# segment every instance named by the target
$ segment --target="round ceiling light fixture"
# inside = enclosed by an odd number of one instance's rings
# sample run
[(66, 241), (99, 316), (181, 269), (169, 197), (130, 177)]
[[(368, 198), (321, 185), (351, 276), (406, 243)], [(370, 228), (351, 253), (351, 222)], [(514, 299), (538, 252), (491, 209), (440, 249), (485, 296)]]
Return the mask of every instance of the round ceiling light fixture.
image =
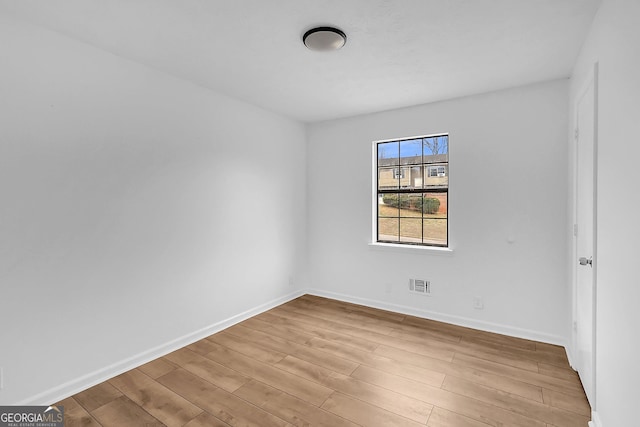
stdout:
[(318, 27), (308, 30), (303, 36), (303, 42), (308, 49), (316, 51), (326, 51), (337, 50), (343, 47), (346, 42), (346, 34), (342, 31), (336, 28), (330, 27)]

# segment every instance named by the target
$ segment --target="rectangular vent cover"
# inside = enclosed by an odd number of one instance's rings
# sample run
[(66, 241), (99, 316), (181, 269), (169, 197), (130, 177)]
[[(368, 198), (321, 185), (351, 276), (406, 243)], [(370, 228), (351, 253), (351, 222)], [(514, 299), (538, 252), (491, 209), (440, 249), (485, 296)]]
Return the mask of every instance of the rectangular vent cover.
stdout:
[(425, 295), (431, 295), (431, 286), (429, 281), (421, 279), (409, 279), (409, 288), (410, 292), (417, 293)]

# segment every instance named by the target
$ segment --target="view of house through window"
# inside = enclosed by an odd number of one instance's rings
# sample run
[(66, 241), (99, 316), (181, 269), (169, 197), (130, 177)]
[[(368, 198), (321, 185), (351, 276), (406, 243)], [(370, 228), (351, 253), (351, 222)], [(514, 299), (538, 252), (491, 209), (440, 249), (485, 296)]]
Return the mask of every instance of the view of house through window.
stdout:
[(375, 239), (379, 242), (448, 247), (448, 199), (449, 177), (449, 137), (447, 134), (375, 143), (377, 178), (376, 186), (377, 190), (377, 235)]

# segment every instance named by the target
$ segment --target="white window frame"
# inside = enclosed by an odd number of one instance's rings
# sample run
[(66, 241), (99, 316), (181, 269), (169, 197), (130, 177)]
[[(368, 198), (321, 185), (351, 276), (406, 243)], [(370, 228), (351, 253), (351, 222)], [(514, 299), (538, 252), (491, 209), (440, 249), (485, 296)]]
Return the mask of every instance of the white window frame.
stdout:
[[(451, 170), (451, 152), (450, 145), (448, 145), (448, 160), (445, 171), (445, 176), (449, 177), (447, 188), (447, 246), (435, 246), (419, 244), (379, 242), (377, 241), (378, 233), (378, 219), (377, 214), (379, 193), (377, 188), (378, 176), (378, 168), (377, 145), (381, 143), (426, 138), (437, 136), (447, 135), (451, 140), (451, 134), (447, 132), (440, 132), (438, 133), (428, 134), (379, 140), (372, 141), (372, 172), (371, 223), (371, 239), (369, 243), (369, 247), (374, 250), (378, 250), (396, 252), (405, 252), (409, 253), (417, 251), (422, 251), (440, 255), (452, 255), (454, 251), (453, 246), (451, 220), (449, 213), (451, 186), (450, 174)], [(423, 180), (427, 178), (423, 176)]]

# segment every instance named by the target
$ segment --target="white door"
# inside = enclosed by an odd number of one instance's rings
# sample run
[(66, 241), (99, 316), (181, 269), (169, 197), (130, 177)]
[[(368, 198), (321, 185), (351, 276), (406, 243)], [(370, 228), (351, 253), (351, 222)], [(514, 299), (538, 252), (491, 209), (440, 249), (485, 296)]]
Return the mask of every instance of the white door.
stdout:
[(595, 161), (597, 106), (597, 69), (596, 67), (588, 82), (576, 101), (576, 222), (577, 226), (576, 241), (576, 302), (576, 323), (577, 369), (591, 407), (595, 409), (595, 300), (596, 293), (595, 272), (596, 238), (595, 229), (596, 213), (595, 209), (596, 191), (595, 181), (596, 173)]

